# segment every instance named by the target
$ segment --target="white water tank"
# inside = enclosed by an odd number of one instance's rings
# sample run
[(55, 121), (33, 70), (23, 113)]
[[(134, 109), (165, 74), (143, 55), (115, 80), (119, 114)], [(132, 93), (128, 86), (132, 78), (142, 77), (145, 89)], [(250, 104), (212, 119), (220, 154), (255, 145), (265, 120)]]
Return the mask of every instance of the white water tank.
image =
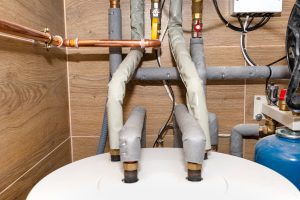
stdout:
[(224, 154), (212, 152), (209, 155), (209, 159), (205, 161), (203, 168), (203, 181), (199, 182), (189, 182), (186, 178), (187, 174), (182, 149), (174, 149), (162, 148), (158, 149), (143, 149), (139, 168), (139, 182), (131, 184), (126, 184), (122, 182), (123, 176), (122, 162), (111, 163), (109, 154), (104, 154), (95, 156), (78, 161), (63, 167), (50, 174), (42, 180), (33, 188), (26, 200), (119, 200), (123, 199), (138, 200), (170, 199), (175, 200), (189, 199), (228, 200), (299, 200), (300, 196), (299, 192), (294, 185), (282, 176), (271, 170), (254, 162)]

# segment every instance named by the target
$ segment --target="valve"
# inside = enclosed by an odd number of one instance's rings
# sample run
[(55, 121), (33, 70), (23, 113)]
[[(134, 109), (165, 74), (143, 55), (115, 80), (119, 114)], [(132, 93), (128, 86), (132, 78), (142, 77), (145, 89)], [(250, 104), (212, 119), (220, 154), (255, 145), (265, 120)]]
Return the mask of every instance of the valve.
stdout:
[(151, 12), (150, 10), (151, 16), (151, 38), (152, 40), (156, 40), (159, 39), (161, 30), (161, 4), (160, 0), (152, 0), (151, 5)]

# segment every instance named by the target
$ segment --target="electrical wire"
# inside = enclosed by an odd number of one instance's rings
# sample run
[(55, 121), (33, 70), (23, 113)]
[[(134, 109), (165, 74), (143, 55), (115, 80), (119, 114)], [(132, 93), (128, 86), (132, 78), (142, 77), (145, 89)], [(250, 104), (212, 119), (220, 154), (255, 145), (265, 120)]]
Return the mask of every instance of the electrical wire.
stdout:
[[(171, 101), (172, 101), (172, 106), (170, 114), (167, 120), (164, 125), (160, 128), (158, 135), (153, 145), (153, 147), (158, 147), (161, 142), (162, 144), (164, 137), (165, 137), (167, 132), (169, 129), (173, 129), (173, 125), (170, 124), (174, 111), (176, 103), (174, 92), (169, 82), (170, 81), (163, 80), (163, 84)], [(162, 67), (161, 62), (161, 58), (160, 60), (161, 54), (161, 49), (157, 49), (159, 50), (156, 50), (156, 55), (158, 67)], [(164, 28), (159, 40), (162, 42), (160, 43), (162, 43), (168, 30), (168, 26), (169, 18), (166, 27)], [(165, 0), (162, 3), (161, 10), (163, 10)]]
[[(232, 24), (223, 17), (225, 16), (222, 15), (220, 10), (218, 4), (217, 0), (213, 0), (213, 3), (216, 11), (218, 15), (221, 20), (226, 26), (227, 27), (235, 31), (239, 32), (243, 32), (243, 27), (238, 27)], [(272, 15), (271, 13), (266, 13), (268, 14), (263, 14), (263, 16), (262, 18), (257, 24), (250, 26), (250, 22), (246, 30), (247, 30), (247, 32), (253, 31), (258, 29), (265, 25), (270, 19)], [(256, 16), (254, 15), (253, 14), (253, 19), (250, 21), (252, 22)]]
[[(158, 144), (162, 142), (165, 135), (166, 131), (170, 129), (169, 126), (172, 126), (169, 124), (172, 118), (174, 111), (176, 103), (174, 92), (168, 81), (164, 80), (163, 82), (167, 92), (169, 96), (172, 101), (172, 106), (170, 114), (167, 120), (163, 126), (160, 130), (156, 139), (153, 145), (153, 147), (158, 147)], [(159, 50), (156, 51), (157, 62), (159, 67), (161, 67), (161, 63), (159, 57)]]
[(244, 23), (243, 23), (241, 18), (239, 15), (238, 18), (240, 24), (243, 29), (242, 33), (241, 31), (240, 46), (241, 50), (244, 58), (248, 65), (252, 66), (256, 66), (256, 64), (250, 57), (247, 51), (246, 46), (245, 40), (247, 33), (247, 28), (249, 24), (250, 26), (250, 22), (248, 25), (249, 16), (247, 16)]

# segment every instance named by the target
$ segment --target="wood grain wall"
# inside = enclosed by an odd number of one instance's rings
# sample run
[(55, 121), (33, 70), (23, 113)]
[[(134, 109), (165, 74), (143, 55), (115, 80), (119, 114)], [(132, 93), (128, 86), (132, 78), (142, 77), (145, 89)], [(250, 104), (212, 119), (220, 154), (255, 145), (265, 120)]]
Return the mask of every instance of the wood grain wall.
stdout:
[[(0, 36), (0, 200), (17, 200), (25, 199), (29, 191), (40, 179), (59, 167), (71, 162), (71, 150), (69, 130), (68, 103), (67, 66), (65, 50), (52, 49), (48, 52), (43, 46), (34, 45), (10, 39)], [(47, 26), (53, 33), (65, 35), (64, 16), (64, 1), (60, 0), (13, 0), (9, 1), (5, 0), (0, 0), (0, 18), (24, 25), (39, 30)]]
[[(70, 70), (70, 85), (71, 129), (74, 161), (95, 154), (100, 134), (103, 113), (107, 94), (108, 72), (108, 49), (103, 48), (72, 49), (68, 51), (68, 63)], [(220, 133), (229, 134), (234, 125), (242, 123), (252, 123), (253, 94), (264, 94), (264, 86), (262, 81), (222, 81), (214, 82), (210, 81), (208, 87), (208, 107), (210, 112), (215, 112), (218, 116), (220, 124)], [(220, 21), (215, 11), (211, 0), (204, 0), (204, 31), (206, 62), (208, 67), (219, 66), (246, 66), (241, 54), (239, 46), (239, 34), (225, 27)], [(135, 83), (131, 82), (128, 86), (124, 105), (125, 119), (132, 108), (137, 105), (144, 106), (147, 110), (147, 145), (151, 146), (160, 128), (167, 118), (171, 108), (171, 104), (161, 82), (152, 83)], [(83, 38), (108, 38), (107, 21), (107, 11), (109, 4), (109, 0), (66, 0), (67, 26), (67, 36)], [(284, 0), (283, 16), (271, 20), (264, 28), (250, 33), (247, 39), (247, 45), (250, 54), (258, 64), (267, 64), (283, 56), (284, 50), (285, 30), (289, 14), (295, 0)], [(121, 6), (123, 14), (123, 39), (130, 39), (130, 33), (129, 0), (121, 0)], [(184, 0), (183, 17), (186, 42), (189, 43), (191, 18), (191, 0)], [(172, 66), (172, 60), (168, 44), (168, 37), (163, 42), (162, 60), (163, 66)], [(173, 82), (177, 102), (185, 102), (185, 91), (183, 85), (179, 82)], [(147, 53), (141, 67), (157, 66), (150, 49)], [(150, 38), (150, 23), (149, 10), (151, 1), (147, 0), (145, 16), (146, 22), (146, 37)], [(251, 159), (253, 155), (253, 146), (256, 141), (246, 141), (245, 146), (246, 158)], [(220, 151), (228, 154), (229, 138), (220, 138)], [(229, 19), (228, 10), (228, 0), (219, 0), (220, 7), (225, 16)], [(166, 26), (169, 0), (167, 0), (163, 15), (162, 27)], [(123, 54), (127, 53), (129, 49), (123, 49)], [(281, 65), (286, 63), (281, 61)]]

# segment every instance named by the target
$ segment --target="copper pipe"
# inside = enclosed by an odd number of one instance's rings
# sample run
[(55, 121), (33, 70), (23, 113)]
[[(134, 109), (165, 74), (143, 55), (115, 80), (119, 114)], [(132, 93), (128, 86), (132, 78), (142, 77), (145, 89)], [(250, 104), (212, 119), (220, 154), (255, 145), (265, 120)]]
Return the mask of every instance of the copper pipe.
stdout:
[(161, 44), (159, 40), (150, 40), (144, 39), (146, 40), (123, 40), (117, 41), (119, 40), (79, 40), (77, 39), (63, 40), (61, 36), (54, 36), (47, 32), (38, 31), (27, 27), (6, 21), (0, 20), (0, 32), (11, 35), (46, 43), (48, 48), (50, 45), (58, 47), (64, 46), (67, 47), (102, 47), (128, 47), (149, 48), (147, 47), (159, 48)]
[(64, 39), (63, 45), (66, 47), (77, 47), (75, 48), (82, 47), (129, 47), (144, 48), (148, 48), (150, 47), (155, 48), (159, 48), (161, 44), (159, 40), (147, 40), (149, 39), (141, 40), (90, 40), (66, 39), (65, 41)]
[(110, 0), (110, 8), (120, 8), (120, 0)]
[(0, 20), (0, 32), (8, 34), (25, 38), (30, 39), (37, 41), (43, 42), (49, 44), (47, 45), (61, 46), (63, 42), (62, 38), (59, 36), (53, 36), (49, 33), (35, 30), (24, 26), (9, 22), (2, 20)]

